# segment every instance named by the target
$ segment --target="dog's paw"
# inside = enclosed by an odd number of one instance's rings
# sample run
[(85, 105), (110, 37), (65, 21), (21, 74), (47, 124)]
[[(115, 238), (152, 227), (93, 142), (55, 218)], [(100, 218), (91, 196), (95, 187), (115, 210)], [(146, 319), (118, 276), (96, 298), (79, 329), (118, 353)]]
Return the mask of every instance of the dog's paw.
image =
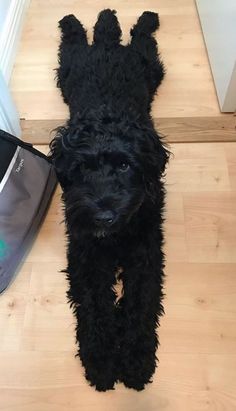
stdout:
[(96, 387), (94, 388), (98, 391), (104, 392), (105, 391), (114, 389), (114, 384), (116, 383), (116, 379), (114, 377), (114, 372), (105, 369), (101, 370), (95, 369), (91, 370), (90, 368), (90, 370), (86, 370), (85, 376), (90, 385), (91, 386)]
[(147, 11), (145, 11), (140, 18), (140, 20), (142, 23), (145, 28), (146, 26), (146, 30), (147, 30), (152, 33), (158, 29), (160, 24), (159, 20), (159, 16), (158, 13)]
[(87, 372), (85, 376), (90, 385), (90, 386), (94, 387), (97, 391), (104, 392), (108, 390), (113, 390), (114, 388), (115, 380), (113, 379), (109, 379), (102, 375), (98, 377), (98, 376), (95, 377), (88, 373)]
[(141, 391), (145, 389), (145, 385), (150, 383), (153, 381), (147, 380), (147, 381), (136, 379), (138, 378), (134, 378), (126, 377), (128, 378), (123, 378), (122, 382), (123, 382), (126, 387), (129, 388), (133, 389), (137, 391)]
[(71, 14), (63, 17), (59, 22), (59, 26), (62, 30), (67, 31), (73, 29), (73, 25), (74, 27), (78, 22), (77, 18), (72, 14)]
[(129, 353), (129, 357), (126, 357), (126, 361), (124, 361), (125, 356), (124, 355), (122, 366), (120, 370), (120, 376), (119, 380), (124, 383), (127, 388), (131, 388), (140, 391), (144, 389), (147, 384), (152, 383), (152, 378), (155, 371), (156, 364), (155, 363), (155, 356), (149, 352), (147, 355), (138, 358), (137, 353), (133, 352), (134, 353)]
[(110, 390), (114, 390), (114, 386), (115, 382), (113, 381), (109, 382), (105, 381), (104, 382), (100, 382), (90, 383), (91, 386), (94, 386), (96, 390), (100, 392), (104, 392)]

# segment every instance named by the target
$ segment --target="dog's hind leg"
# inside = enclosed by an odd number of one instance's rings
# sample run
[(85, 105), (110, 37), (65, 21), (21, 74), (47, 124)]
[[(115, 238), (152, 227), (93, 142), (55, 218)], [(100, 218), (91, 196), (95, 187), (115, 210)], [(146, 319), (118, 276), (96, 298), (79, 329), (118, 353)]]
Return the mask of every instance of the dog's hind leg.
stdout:
[(119, 23), (116, 16), (116, 12), (109, 9), (106, 9), (99, 13), (97, 22), (94, 27), (93, 44), (99, 45), (99, 46), (103, 45), (108, 48), (119, 45), (121, 38), (121, 31)]
[(160, 59), (158, 54), (158, 50), (157, 43), (155, 39), (152, 35), (159, 27), (159, 18), (158, 14), (153, 12), (145, 11), (139, 18), (137, 22), (133, 27), (130, 32), (132, 38), (131, 40), (130, 47), (135, 51), (139, 53), (146, 70), (146, 77), (148, 80), (148, 85), (150, 93), (151, 101), (157, 88), (161, 82), (164, 76), (164, 69), (163, 64)]
[(72, 44), (87, 45), (87, 41), (86, 32), (80, 21), (73, 15), (72, 14), (64, 17), (59, 21), (59, 27), (61, 28), (62, 36), (62, 40), (63, 40), (69, 44), (72, 45)]
[(131, 30), (131, 34), (132, 36), (136, 36), (138, 35), (139, 37), (144, 36), (150, 36), (158, 29), (160, 24), (159, 21), (159, 17), (157, 13), (148, 11), (145, 11), (138, 19), (137, 23), (135, 24)]
[(79, 54), (82, 59), (83, 52), (88, 46), (86, 32), (84, 28), (78, 19), (73, 15), (66, 15), (63, 19), (59, 21), (59, 26), (61, 30), (61, 42), (59, 48), (58, 59), (59, 63), (59, 67), (57, 70), (57, 86), (61, 89), (62, 93), (65, 103), (69, 104), (68, 97), (69, 99), (70, 90), (67, 86), (67, 80), (73, 67), (73, 61)]

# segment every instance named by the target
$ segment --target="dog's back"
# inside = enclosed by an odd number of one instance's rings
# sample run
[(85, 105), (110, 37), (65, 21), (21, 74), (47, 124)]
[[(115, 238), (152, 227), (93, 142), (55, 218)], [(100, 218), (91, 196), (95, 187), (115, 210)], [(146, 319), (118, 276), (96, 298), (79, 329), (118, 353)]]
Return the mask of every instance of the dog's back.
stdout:
[(65, 16), (60, 22), (62, 33), (62, 40), (59, 53), (58, 85), (61, 89), (65, 102), (69, 105), (72, 116), (84, 108), (97, 110), (101, 105), (106, 105), (116, 112), (133, 112), (143, 116), (148, 115), (153, 96), (164, 75), (164, 69), (157, 52), (157, 44), (151, 33), (159, 27), (159, 22), (157, 14), (148, 12), (143, 13), (131, 31), (132, 41), (126, 46), (120, 45), (121, 35), (121, 30), (114, 11), (104, 10), (100, 14), (94, 28), (94, 39), (92, 45), (88, 45), (85, 31), (82, 25), (73, 15)]

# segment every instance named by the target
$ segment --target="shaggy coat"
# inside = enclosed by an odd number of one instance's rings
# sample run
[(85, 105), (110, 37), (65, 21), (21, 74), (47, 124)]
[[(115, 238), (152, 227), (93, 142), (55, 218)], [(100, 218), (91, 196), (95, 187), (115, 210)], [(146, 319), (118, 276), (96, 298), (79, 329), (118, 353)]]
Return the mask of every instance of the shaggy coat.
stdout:
[[(141, 390), (150, 382), (156, 366), (155, 354), (158, 343), (156, 327), (163, 312), (162, 302), (163, 292), (163, 235), (162, 230), (164, 198), (164, 190), (162, 178), (169, 153), (154, 128), (150, 113), (153, 97), (164, 76), (164, 70), (157, 51), (157, 44), (152, 34), (159, 26), (158, 14), (145, 11), (131, 30), (131, 42), (125, 46), (120, 44), (121, 30), (114, 11), (108, 9), (101, 12), (95, 25), (92, 45), (88, 45), (86, 33), (82, 25), (73, 15), (65, 16), (59, 23), (62, 34), (59, 52), (58, 84), (65, 102), (69, 106), (70, 117), (66, 125), (58, 129), (57, 135), (51, 144), (51, 157), (63, 190), (68, 243), (68, 262), (67, 273), (69, 284), (68, 297), (77, 320), (76, 337), (79, 344), (79, 356), (84, 367), (87, 380), (98, 390), (103, 391), (113, 388), (116, 382), (121, 381), (128, 387)], [(121, 296), (117, 296), (116, 285), (119, 280), (122, 284)]]

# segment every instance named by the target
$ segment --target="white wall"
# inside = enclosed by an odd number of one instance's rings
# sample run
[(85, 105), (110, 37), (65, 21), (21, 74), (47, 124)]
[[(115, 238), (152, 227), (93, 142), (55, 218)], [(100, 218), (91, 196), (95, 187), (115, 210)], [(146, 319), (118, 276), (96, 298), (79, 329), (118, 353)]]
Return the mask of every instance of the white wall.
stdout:
[(3, 25), (4, 22), (8, 11), (9, 9), (10, 4), (12, 0), (0, 0), (0, 32), (1, 32)]
[[(236, 108), (236, 90), (232, 90), (232, 87), (235, 87), (235, 82), (231, 82), (233, 77), (235, 79), (236, 47), (236, 0), (196, 0), (198, 10), (204, 37), (210, 62), (220, 106), (223, 111), (234, 111)], [(233, 100), (231, 98), (235, 96)]]
[[(0, 34), (0, 69), (8, 84), (10, 78), (19, 41), (24, 18), (27, 9), (30, 2), (30, 0), (0, 0), (0, 10), (2, 4), (4, 5), (2, 8), (2, 17), (4, 20)], [(7, 3), (9, 4), (6, 10), (6, 3)]]
[(29, 4), (30, 0), (0, 0), (0, 128), (13, 134), (19, 137), (21, 133), (19, 117), (8, 86), (9, 81), (11, 74), (20, 37), (22, 27), (27, 8)]

